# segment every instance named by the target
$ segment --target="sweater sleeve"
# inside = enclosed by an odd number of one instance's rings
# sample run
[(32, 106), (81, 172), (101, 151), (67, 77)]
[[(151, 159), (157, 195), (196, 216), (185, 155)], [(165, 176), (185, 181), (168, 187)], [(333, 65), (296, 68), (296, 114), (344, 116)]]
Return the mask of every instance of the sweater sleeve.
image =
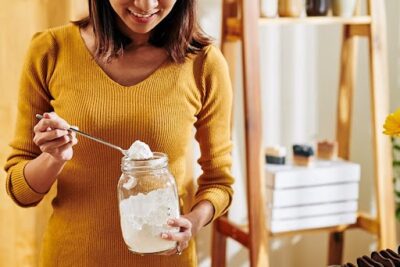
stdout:
[(27, 53), (21, 74), (18, 102), (17, 119), (14, 138), (10, 144), (12, 150), (6, 162), (5, 169), (7, 174), (6, 181), (6, 190), (10, 197), (19, 205), (24, 207), (28, 207), (37, 205), (45, 195), (34, 191), (27, 182), (24, 175), (24, 169), (27, 163), (38, 156), (41, 152), (39, 148), (33, 143), (33, 128), (37, 121), (35, 117), (37, 113), (41, 114), (52, 110), (50, 102), (52, 98), (48, 88), (48, 85), (55, 65), (56, 47), (54, 38), (50, 32), (46, 31), (34, 35)]
[(214, 220), (226, 212), (230, 205), (232, 200), (233, 191), (232, 186), (234, 180), (231, 174), (231, 166), (232, 162), (231, 153), (232, 148), (231, 135), (232, 90), (227, 64), (222, 54), (217, 48), (211, 46), (206, 49), (203, 64), (202, 82), (203, 92), (202, 108), (197, 116), (197, 120), (195, 126), (197, 130), (195, 136), (200, 146), (201, 155), (198, 161), (202, 169), (202, 174), (198, 179), (198, 188), (193, 207), (203, 200), (209, 200), (214, 208), (215, 213), (212, 220)]

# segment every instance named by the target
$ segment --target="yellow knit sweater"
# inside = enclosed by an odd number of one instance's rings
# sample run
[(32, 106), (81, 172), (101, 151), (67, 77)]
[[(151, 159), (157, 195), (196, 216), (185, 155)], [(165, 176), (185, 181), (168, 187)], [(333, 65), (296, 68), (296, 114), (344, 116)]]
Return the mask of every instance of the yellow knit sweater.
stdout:
[[(203, 173), (198, 179), (198, 190), (194, 198), (194, 205), (203, 200), (211, 201), (215, 209), (214, 219), (226, 211), (231, 202), (232, 194), (230, 123), (232, 92), (226, 63), (218, 49), (212, 46), (207, 47), (197, 54), (189, 56), (184, 64), (176, 64), (171, 62), (164, 64), (145, 80), (133, 86), (122, 86), (107, 76), (92, 58), (81, 37), (77, 26), (72, 24), (36, 34), (32, 41), (23, 70), (20, 88), (16, 133), (11, 145), (13, 149), (6, 164), (8, 193), (17, 204), (24, 207), (35, 206), (45, 195), (35, 192), (26, 182), (23, 172), (25, 164), (42, 153), (33, 142), (33, 127), (37, 122), (34, 114), (54, 111), (70, 123), (93, 135), (126, 148), (135, 140), (141, 140), (148, 144), (152, 150), (167, 153), (169, 157), (170, 169), (176, 179), (179, 194), (182, 199), (187, 193), (183, 184), (187, 156), (193, 125), (197, 130), (195, 136), (200, 145), (201, 155), (199, 160)], [(74, 148), (74, 157), (67, 164), (58, 178), (57, 195), (52, 203), (54, 210), (42, 242), (41, 266), (197, 266), (194, 242), (179, 256), (138, 256), (129, 252), (123, 240), (120, 227), (116, 187), (120, 173), (121, 154), (105, 146), (84, 138), (79, 138), (79, 142)]]

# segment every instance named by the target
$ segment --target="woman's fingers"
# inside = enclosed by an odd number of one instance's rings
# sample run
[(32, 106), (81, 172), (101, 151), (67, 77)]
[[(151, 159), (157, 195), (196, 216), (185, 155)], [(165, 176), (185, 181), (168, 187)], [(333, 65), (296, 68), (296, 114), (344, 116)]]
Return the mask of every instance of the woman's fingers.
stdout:
[(180, 232), (176, 233), (168, 232), (167, 233), (163, 233), (161, 237), (166, 240), (176, 241), (177, 242), (177, 246), (175, 250), (173, 251), (168, 251), (165, 255), (179, 254), (179, 256), (181, 252), (188, 247), (189, 242), (192, 237), (192, 223), (187, 219), (183, 217), (179, 217), (181, 218), (171, 219), (167, 221), (168, 225), (172, 227), (178, 227), (180, 228)]
[(162, 255), (167, 256), (175, 255), (176, 254), (181, 255), (181, 254), (185, 248), (186, 249), (189, 245), (189, 242), (178, 242), (176, 247), (163, 253)]
[[(68, 130), (68, 131), (72, 138), (72, 144), (74, 145), (78, 143), (77, 137), (76, 136), (76, 132), (72, 131), (73, 130)], [(70, 127), (78, 130), (80, 129), (76, 126), (72, 126)]]
[(69, 131), (65, 130), (55, 129), (56, 130), (52, 130), (43, 132), (39, 132), (35, 133), (33, 140), (36, 145), (40, 146), (46, 143), (57, 140), (66, 136), (69, 134)]
[(174, 227), (190, 228), (191, 230), (192, 224), (187, 218), (181, 217), (179, 218), (169, 219), (167, 223), (168, 223), (169, 226)]
[(55, 151), (64, 145), (71, 142), (72, 144), (72, 140), (73, 140), (71, 135), (68, 134), (61, 137), (45, 143), (39, 146), (42, 151), (44, 152), (51, 153)]
[(48, 128), (54, 129), (58, 129), (65, 130), (69, 129), (69, 125), (63, 120), (59, 118), (55, 118), (55, 116), (53, 120), (53, 118), (44, 118), (39, 121), (35, 126), (33, 130), (35, 131), (33, 132), (43, 132), (47, 131)]
[(35, 125), (34, 130), (35, 136), (34, 134), (33, 142), (39, 147), (42, 152), (45, 152), (51, 155), (55, 158), (59, 160), (66, 161), (71, 159), (73, 155), (72, 147), (78, 143), (75, 132), (69, 130), (70, 126), (66, 121), (53, 112), (49, 113), (44, 113), (42, 119)]
[(187, 230), (181, 232), (175, 233), (163, 233), (161, 237), (164, 239), (173, 241), (184, 242), (190, 240), (192, 236), (191, 233), (192, 232), (188, 229), (185, 229)]
[(181, 218), (169, 219), (167, 223), (171, 227), (178, 227), (180, 228), (180, 232), (176, 233), (170, 233), (172, 232), (164, 233), (162, 234), (162, 238), (169, 240), (181, 242), (187, 241), (191, 239), (192, 235), (191, 230), (192, 226), (191, 222), (187, 219), (183, 217), (179, 217)]
[(44, 113), (43, 115), (43, 119), (42, 119), (35, 125), (34, 130), (36, 132), (43, 132), (47, 130), (48, 128), (55, 129), (59, 129), (66, 130), (70, 128), (69, 124), (63, 119), (53, 112), (49, 113)]

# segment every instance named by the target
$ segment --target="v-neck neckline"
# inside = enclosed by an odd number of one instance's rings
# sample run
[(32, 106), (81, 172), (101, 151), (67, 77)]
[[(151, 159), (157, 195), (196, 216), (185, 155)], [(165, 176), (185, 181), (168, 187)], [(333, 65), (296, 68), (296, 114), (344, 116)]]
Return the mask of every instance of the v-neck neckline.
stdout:
[(168, 68), (172, 63), (168, 58), (161, 63), (156, 69), (145, 78), (141, 81), (132, 85), (125, 85), (121, 84), (109, 76), (104, 70), (97, 62), (87, 46), (81, 34), (81, 30), (78, 25), (74, 25), (75, 32), (78, 36), (78, 41), (80, 49), (83, 53), (82, 53), (91, 63), (93, 67), (96, 71), (100, 73), (100, 75), (104, 77), (108, 82), (117, 87), (129, 89), (138, 88), (142, 87), (158, 76), (162, 73), (164, 69)]

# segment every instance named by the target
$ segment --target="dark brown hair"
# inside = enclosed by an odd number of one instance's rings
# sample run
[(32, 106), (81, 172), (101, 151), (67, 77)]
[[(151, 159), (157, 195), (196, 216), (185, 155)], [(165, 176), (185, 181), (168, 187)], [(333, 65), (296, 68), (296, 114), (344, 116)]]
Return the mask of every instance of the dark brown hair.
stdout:
[[(197, 23), (196, 8), (196, 0), (177, 0), (173, 8), (169, 14), (152, 30), (149, 41), (152, 45), (165, 48), (167, 50), (172, 61), (179, 63), (184, 62), (186, 56), (190, 53), (195, 53), (211, 43), (211, 39), (205, 35)], [(113, 9), (108, 0), (88, 0), (89, 8), (89, 16), (81, 20), (74, 22), (77, 26), (85, 27), (91, 24), (94, 30), (96, 46), (95, 57), (98, 59), (109, 60), (121, 55), (125, 46), (132, 41), (118, 29), (116, 22), (116, 16), (118, 16)]]

